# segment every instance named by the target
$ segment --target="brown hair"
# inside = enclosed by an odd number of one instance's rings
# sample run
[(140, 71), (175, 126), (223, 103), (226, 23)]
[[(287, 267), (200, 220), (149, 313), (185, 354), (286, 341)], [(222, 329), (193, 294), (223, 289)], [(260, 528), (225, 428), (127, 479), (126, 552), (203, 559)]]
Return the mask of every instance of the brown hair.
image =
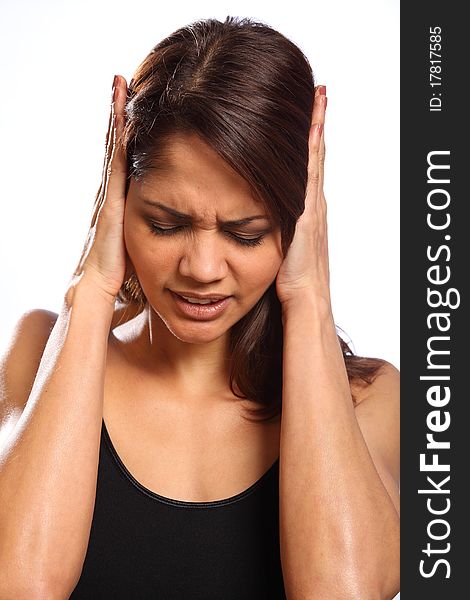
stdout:
[[(121, 141), (126, 151), (128, 164), (128, 188), (131, 177), (139, 179), (152, 169), (164, 168), (165, 144), (173, 133), (196, 133), (250, 184), (255, 198), (261, 202), (275, 222), (280, 226), (283, 256), (285, 256), (293, 237), (297, 220), (303, 212), (307, 182), (308, 140), (314, 96), (314, 77), (308, 60), (295, 44), (266, 24), (247, 18), (227, 17), (224, 23), (214, 19), (200, 20), (177, 30), (154, 47), (137, 69), (129, 84), (125, 128)], [(257, 402), (261, 407), (247, 411), (263, 421), (276, 417), (282, 410), (282, 351), (283, 339), (281, 305), (277, 297), (274, 281), (252, 309), (231, 328), (231, 363), (230, 388), (236, 396)], [(369, 384), (385, 361), (354, 355), (345, 341), (338, 335), (349, 380)], [(147, 301), (134, 275), (133, 283), (124, 283), (117, 297), (124, 303), (139, 302), (143, 307)]]

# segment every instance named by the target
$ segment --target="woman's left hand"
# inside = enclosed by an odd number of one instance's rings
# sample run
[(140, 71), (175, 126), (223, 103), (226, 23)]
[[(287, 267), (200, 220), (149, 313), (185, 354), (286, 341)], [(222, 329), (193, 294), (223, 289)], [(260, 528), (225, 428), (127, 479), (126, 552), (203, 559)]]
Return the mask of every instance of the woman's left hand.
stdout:
[(327, 232), (327, 209), (323, 188), (325, 151), (324, 130), (326, 103), (326, 86), (316, 86), (309, 140), (308, 176), (304, 211), (297, 222), (294, 237), (276, 277), (276, 292), (282, 305), (286, 306), (306, 296), (317, 298), (321, 304), (331, 307)]

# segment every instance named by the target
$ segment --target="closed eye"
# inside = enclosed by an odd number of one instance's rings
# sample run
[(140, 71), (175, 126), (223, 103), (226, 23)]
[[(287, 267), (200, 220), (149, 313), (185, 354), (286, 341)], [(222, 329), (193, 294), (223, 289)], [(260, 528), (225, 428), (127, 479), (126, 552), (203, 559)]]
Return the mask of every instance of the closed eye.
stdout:
[[(254, 238), (247, 238), (237, 235), (232, 232), (226, 231), (225, 233), (229, 238), (233, 240), (237, 243), (244, 246), (255, 246), (261, 244), (264, 238), (264, 235), (261, 235)], [(154, 221), (149, 221), (150, 229), (153, 234), (158, 235), (173, 235), (177, 233), (185, 228), (185, 226), (178, 226), (165, 228), (158, 225)]]

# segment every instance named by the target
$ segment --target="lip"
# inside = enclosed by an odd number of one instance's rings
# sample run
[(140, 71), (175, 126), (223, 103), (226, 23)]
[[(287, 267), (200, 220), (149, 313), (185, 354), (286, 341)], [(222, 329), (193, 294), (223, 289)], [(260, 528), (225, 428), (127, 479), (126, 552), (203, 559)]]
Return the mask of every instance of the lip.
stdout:
[(169, 290), (181, 296), (184, 296), (192, 298), (205, 299), (223, 299), (229, 297), (228, 295), (224, 295), (216, 293), (211, 294), (209, 293), (203, 294), (195, 292), (190, 292), (175, 290)]
[[(221, 297), (217, 302), (203, 305), (196, 304), (192, 304), (185, 300), (176, 292), (169, 290), (179, 311), (185, 316), (198, 320), (213, 320), (219, 317), (225, 310), (230, 301), (231, 296)], [(188, 294), (184, 293), (189, 297), (208, 298), (213, 298), (220, 295), (215, 294), (211, 296), (203, 295)]]

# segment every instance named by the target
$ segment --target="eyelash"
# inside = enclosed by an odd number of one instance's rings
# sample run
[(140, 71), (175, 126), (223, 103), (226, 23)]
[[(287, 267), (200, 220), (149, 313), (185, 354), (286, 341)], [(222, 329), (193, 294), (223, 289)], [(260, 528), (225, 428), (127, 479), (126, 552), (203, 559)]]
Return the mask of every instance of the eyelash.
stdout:
[[(262, 243), (264, 236), (262, 235), (256, 238), (250, 239), (241, 237), (234, 234), (230, 232), (226, 232), (229, 237), (241, 245), (246, 246), (253, 247)], [(172, 235), (176, 233), (184, 227), (182, 226), (178, 226), (170, 228), (163, 228), (150, 221), (149, 223), (151, 232), (156, 235)]]

